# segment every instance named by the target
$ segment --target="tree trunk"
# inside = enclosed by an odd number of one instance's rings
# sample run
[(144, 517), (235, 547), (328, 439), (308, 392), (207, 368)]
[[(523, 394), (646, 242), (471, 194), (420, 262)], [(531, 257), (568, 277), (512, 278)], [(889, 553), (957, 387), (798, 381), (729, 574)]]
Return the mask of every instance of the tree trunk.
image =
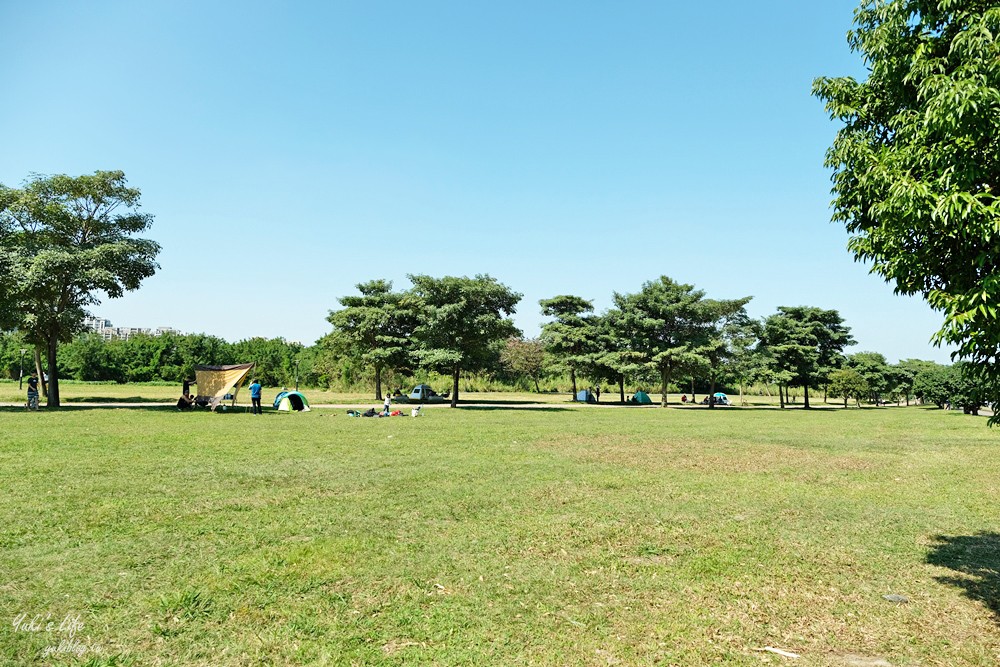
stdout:
[(459, 387), (460, 369), (456, 366), (453, 371), (453, 383), (451, 400), (450, 407), (454, 408), (457, 407), (459, 391)]
[(667, 407), (668, 403), (667, 393), (668, 377), (668, 373), (666, 369), (661, 369), (661, 407)]
[(808, 389), (808, 383), (803, 384), (804, 392), (804, 409), (810, 409)]
[(695, 381), (693, 377), (692, 376), (691, 383), (691, 401), (692, 405), (697, 403), (696, 399), (695, 388)]
[(577, 401), (577, 388), (575, 370), (574, 368), (570, 368), (571, 377), (572, 397), (571, 401)]
[(58, 371), (56, 362), (58, 339), (53, 335), (48, 344), (48, 358), (47, 362), (48, 366), (49, 380), (46, 407), (60, 407), (60, 402), (58, 378)]
[(375, 366), (376, 394), (376, 399), (381, 402), (383, 399), (381, 384), (381, 366), (377, 364)]
[(778, 386), (779, 404), (780, 408), (783, 409), (785, 408), (785, 398), (784, 389), (783, 385), (779, 384)]
[(536, 391), (536, 393), (540, 393), (540, 389), (537, 376), (533, 377), (534, 382)]
[(710, 410), (715, 408), (715, 393), (716, 385), (714, 377), (710, 381), (709, 406)]
[(625, 403), (624, 382), (624, 377), (622, 374), (619, 378), (620, 400), (623, 405)]
[(36, 378), (40, 384), (42, 396), (48, 396), (48, 386), (46, 377), (42, 370), (40, 348), (36, 346), (34, 350), (34, 360), (36, 372)]
[(746, 401), (744, 399), (744, 384), (741, 380), (739, 391), (740, 395), (740, 403), (741, 407), (746, 405)]

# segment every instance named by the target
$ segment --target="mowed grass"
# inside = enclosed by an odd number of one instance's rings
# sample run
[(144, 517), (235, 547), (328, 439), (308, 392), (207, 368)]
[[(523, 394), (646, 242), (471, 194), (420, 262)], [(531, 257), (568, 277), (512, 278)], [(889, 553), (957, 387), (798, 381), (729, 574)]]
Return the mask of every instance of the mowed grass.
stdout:
[[(541, 410), (435, 409), (418, 418), (356, 419), (337, 411), (266, 415), (184, 413), (160, 409), (71, 409), (55, 412), (0, 411), (0, 663), (15, 665), (347, 665), (351, 664), (732, 665), (794, 664), (762, 648), (776, 647), (802, 655), (795, 664), (996, 665), (1000, 660), (1000, 517), (997, 513), (1000, 432), (988, 430), (983, 419), (921, 408), (811, 411), (553, 408)], [(20, 614), (60, 621), (78, 616), (84, 628), (74, 634), (80, 656), (53, 652), (70, 630), (14, 627)], [(904, 604), (887, 601), (889, 593), (908, 597)]]

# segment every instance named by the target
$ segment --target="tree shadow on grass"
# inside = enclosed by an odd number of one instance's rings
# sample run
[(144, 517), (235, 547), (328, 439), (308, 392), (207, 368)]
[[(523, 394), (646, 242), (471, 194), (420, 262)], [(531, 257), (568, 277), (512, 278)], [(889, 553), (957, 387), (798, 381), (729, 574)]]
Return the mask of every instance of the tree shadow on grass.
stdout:
[(93, 403), (147, 403), (162, 404), (171, 399), (164, 398), (154, 398), (138, 396), (128, 397), (93, 396), (83, 397), (61, 398), (63, 406)]
[(549, 406), (525, 405), (527, 406), (503, 405), (484, 405), (480, 404), (474, 405), (462, 405), (460, 402), (456, 409), (468, 411), (517, 411), (540, 412), (553, 412), (568, 411), (572, 408)]
[(926, 563), (955, 570), (956, 576), (940, 576), (934, 578), (941, 583), (964, 589), (966, 597), (984, 604), (993, 612), (995, 621), (1000, 625), (1000, 534), (989, 532), (983, 532), (968, 536), (935, 536), (936, 541), (926, 558)]
[[(136, 405), (123, 405), (105, 404), (99, 405), (77, 404), (64, 404), (58, 408), (48, 408), (44, 404), (39, 407), (38, 413), (47, 413), (123, 410), (151, 412), (171, 412), (179, 415), (190, 414), (209, 414), (208, 410), (204, 408), (198, 408), (182, 411), (177, 409), (175, 405), (167, 405), (162, 404)], [(249, 409), (239, 405), (237, 408), (220, 409), (216, 410), (215, 415), (250, 415)], [(24, 406), (0, 406), (0, 413), (30, 413)], [(264, 414), (279, 414), (274, 410), (264, 409)]]

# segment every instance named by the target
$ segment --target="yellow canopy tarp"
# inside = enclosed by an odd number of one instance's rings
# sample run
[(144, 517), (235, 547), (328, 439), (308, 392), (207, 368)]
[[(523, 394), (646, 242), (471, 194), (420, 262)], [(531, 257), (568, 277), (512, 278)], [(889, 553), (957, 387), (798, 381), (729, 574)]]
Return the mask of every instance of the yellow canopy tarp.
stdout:
[(196, 400), (207, 400), (214, 407), (220, 403), (227, 394), (231, 394), (235, 397), (255, 364), (246, 364), (219, 366), (207, 366), (201, 365), (195, 366), (196, 381), (198, 389)]

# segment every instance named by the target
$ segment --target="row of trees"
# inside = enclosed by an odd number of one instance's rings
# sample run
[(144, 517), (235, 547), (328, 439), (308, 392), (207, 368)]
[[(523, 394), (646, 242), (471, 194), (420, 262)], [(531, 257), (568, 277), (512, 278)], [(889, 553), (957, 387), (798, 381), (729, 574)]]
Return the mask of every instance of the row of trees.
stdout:
[(636, 294), (613, 294), (614, 308), (595, 315), (592, 302), (578, 296), (563, 295), (540, 301), (542, 313), (552, 319), (543, 326), (540, 341), (523, 340), (509, 318), (521, 296), (487, 276), (471, 278), (412, 276), (413, 288), (396, 292), (388, 281), (376, 280), (357, 285), (360, 294), (341, 298), (342, 308), (328, 315), (334, 330), (319, 343), (323, 348), (371, 369), (377, 398), (381, 398), (383, 375), (407, 373), (418, 367), (445, 373), (452, 377), (452, 404), (457, 404), (460, 373), (494, 368), (499, 362), (534, 379), (536, 390), (548, 358), (569, 375), (574, 397), (577, 392), (577, 377), (583, 373), (590, 381), (616, 384), (623, 402), (626, 382), (657, 382), (665, 406), (670, 386), (693, 378), (706, 381), (713, 393), (717, 382), (767, 381), (779, 385), (783, 404), (786, 387), (795, 385), (805, 389), (805, 407), (809, 405), (808, 390), (824, 383), (829, 373), (840, 365), (844, 346), (854, 343), (837, 312), (807, 307), (786, 307), (763, 322), (751, 319), (744, 310), (751, 297), (727, 300), (708, 299), (704, 292), (666, 277), (645, 283)]
[[(315, 369), (315, 349), (280, 339), (255, 338), (231, 343), (220, 338), (203, 334), (183, 334), (167, 333), (159, 336), (137, 335), (125, 340), (105, 340), (94, 333), (84, 333), (59, 346), (56, 365), (63, 377), (81, 381), (134, 382), (177, 382), (194, 378), (194, 366), (201, 364), (217, 365), (256, 362), (255, 376), (268, 386), (291, 385), (297, 381), (314, 387), (319, 381)], [(34, 372), (32, 359), (28, 356), (25, 370), (25, 356), (20, 350), (29, 350), (30, 346), (19, 331), (0, 335), (0, 367), (4, 376), (17, 378), (23, 370)]]
[(709, 299), (703, 291), (665, 277), (645, 283), (636, 294), (613, 294), (613, 308), (596, 315), (591, 301), (575, 295), (563, 295), (540, 301), (542, 313), (550, 318), (538, 339), (523, 339), (509, 319), (520, 296), (487, 276), (468, 278), (411, 276), (412, 290), (396, 292), (389, 281), (377, 280), (357, 285), (360, 294), (341, 298), (342, 308), (328, 315), (334, 330), (318, 343), (318, 366), (331, 365), (331, 359), (369, 370), (378, 400), (382, 397), (383, 378), (406, 376), (421, 368), (445, 373), (452, 378), (452, 405), (457, 404), (460, 373), (505, 370), (529, 379), (539, 391), (539, 381), (555, 373), (568, 375), (573, 396), (577, 395), (577, 381), (617, 385), (620, 401), (625, 402), (625, 386), (658, 386), (665, 407), (669, 391), (690, 381), (715, 392), (717, 382), (742, 389), (748, 384), (777, 385), (780, 404), (785, 406), (791, 387), (802, 389), (804, 407), (809, 408), (809, 390), (822, 389), (829, 396), (877, 403), (921, 398), (942, 405), (951, 403), (976, 412), (982, 399), (967, 368), (910, 359), (891, 366), (880, 353), (864, 352), (845, 356), (843, 350), (854, 342), (838, 311), (809, 307), (782, 307), (764, 320), (752, 320), (744, 310), (751, 297), (728, 300)]

